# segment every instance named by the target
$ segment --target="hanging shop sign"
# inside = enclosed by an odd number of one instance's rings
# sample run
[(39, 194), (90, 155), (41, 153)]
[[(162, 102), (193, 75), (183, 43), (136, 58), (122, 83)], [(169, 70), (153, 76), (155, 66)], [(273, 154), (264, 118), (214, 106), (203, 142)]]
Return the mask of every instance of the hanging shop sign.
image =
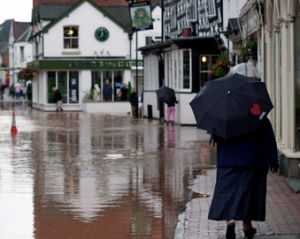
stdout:
[(146, 2), (142, 2), (130, 3), (129, 6), (130, 14), (131, 18), (132, 30), (135, 31), (140, 31), (153, 29), (153, 26), (151, 8), (150, 1), (144, 1)]

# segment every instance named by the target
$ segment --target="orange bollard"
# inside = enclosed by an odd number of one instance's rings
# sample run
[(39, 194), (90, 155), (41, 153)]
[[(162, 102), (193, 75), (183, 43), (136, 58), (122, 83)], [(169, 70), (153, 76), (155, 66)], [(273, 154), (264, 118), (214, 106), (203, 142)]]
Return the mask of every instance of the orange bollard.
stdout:
[(12, 121), (11, 132), (14, 136), (18, 131), (16, 126), (15, 113), (13, 110), (12, 117)]

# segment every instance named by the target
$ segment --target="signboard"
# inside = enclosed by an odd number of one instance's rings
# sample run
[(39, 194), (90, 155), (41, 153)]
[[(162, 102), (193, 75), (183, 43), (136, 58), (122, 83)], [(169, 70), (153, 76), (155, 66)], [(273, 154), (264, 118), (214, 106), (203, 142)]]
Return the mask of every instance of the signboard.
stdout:
[(79, 69), (102, 70), (126, 70), (136, 66), (141, 67), (143, 67), (143, 61), (141, 60), (135, 61), (137, 60), (73, 60), (69, 59), (71, 60), (42, 60), (31, 62), (27, 64), (28, 68), (30, 68), (36, 70), (49, 70), (54, 69), (58, 70), (63, 69), (67, 70), (68, 69)]
[(152, 18), (150, 1), (144, 1), (146, 2), (142, 2), (130, 3), (129, 6), (130, 14), (131, 18), (132, 28), (133, 31), (140, 31), (153, 29), (153, 25)]

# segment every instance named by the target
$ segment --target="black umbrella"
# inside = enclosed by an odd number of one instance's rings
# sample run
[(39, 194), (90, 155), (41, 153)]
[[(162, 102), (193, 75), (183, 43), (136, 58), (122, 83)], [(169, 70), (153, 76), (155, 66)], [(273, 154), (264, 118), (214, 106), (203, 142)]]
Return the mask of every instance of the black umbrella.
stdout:
[(171, 104), (175, 102), (176, 102), (176, 98), (175, 91), (173, 89), (166, 86), (161, 86), (156, 92), (158, 100), (163, 102), (167, 104)]
[(194, 113), (198, 128), (206, 130), (210, 133), (213, 133), (227, 139), (241, 134), (258, 130), (263, 120), (271, 110), (273, 106), (264, 82), (261, 82), (258, 78), (245, 76), (235, 73), (235, 74), (223, 77), (216, 80), (207, 82), (196, 96), (190, 103), (190, 105)]

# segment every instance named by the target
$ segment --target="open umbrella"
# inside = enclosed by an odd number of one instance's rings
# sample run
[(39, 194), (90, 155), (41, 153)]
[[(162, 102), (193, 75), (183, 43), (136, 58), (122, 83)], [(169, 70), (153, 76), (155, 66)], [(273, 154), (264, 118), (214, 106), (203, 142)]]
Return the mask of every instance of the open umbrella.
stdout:
[(157, 90), (156, 91), (156, 92), (158, 100), (168, 104), (170, 104), (176, 101), (176, 97), (175, 92), (173, 89), (166, 86), (162, 86)]
[(232, 75), (233, 74), (238, 73), (245, 76), (251, 77), (255, 77), (259, 78), (261, 77), (261, 73), (258, 70), (256, 66), (255, 67), (251, 61), (246, 62), (248, 63), (241, 63), (235, 66), (231, 67), (230, 71), (229, 71), (228, 75)]
[(263, 120), (271, 110), (273, 106), (264, 82), (262, 82), (257, 78), (244, 76), (237, 73), (212, 81), (208, 81), (201, 90), (190, 103), (190, 105), (194, 113), (198, 128), (206, 130), (210, 133), (212, 133), (227, 139), (241, 134), (258, 130)]

